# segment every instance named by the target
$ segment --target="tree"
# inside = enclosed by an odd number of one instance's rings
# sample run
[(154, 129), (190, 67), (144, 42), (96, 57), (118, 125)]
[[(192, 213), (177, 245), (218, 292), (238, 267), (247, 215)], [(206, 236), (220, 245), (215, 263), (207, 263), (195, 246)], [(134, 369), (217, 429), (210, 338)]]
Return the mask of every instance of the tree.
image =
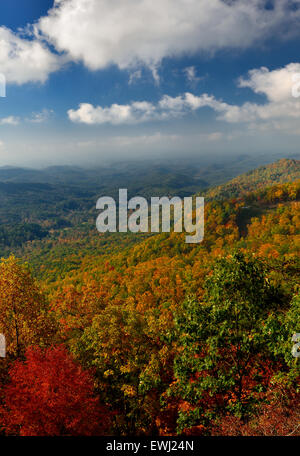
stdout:
[(300, 295), (298, 294), (293, 297), (290, 306), (288, 310), (282, 317), (279, 322), (280, 324), (280, 328), (278, 328), (278, 333), (280, 330), (280, 344), (278, 344), (278, 352), (283, 354), (285, 358), (285, 362), (289, 365), (294, 376), (300, 376), (300, 361), (299, 357), (291, 356), (291, 337), (295, 334), (300, 334)]
[(167, 339), (170, 323), (167, 317), (163, 318), (162, 313), (149, 309), (142, 314), (136, 310), (134, 304), (127, 303), (127, 305), (109, 305), (100, 314), (95, 316), (91, 326), (86, 329), (76, 348), (76, 354), (88, 367), (95, 367), (101, 393), (116, 412), (115, 417), (115, 427), (117, 432), (127, 435), (154, 433), (158, 432), (156, 419), (161, 411), (160, 396), (167, 388), (173, 377), (173, 350)]
[(231, 416), (222, 417), (212, 428), (212, 435), (233, 436), (300, 436), (300, 411), (299, 407), (300, 393), (294, 390), (284, 389), (277, 387), (274, 389), (272, 388), (266, 395), (267, 402), (261, 405), (253, 417), (246, 423), (237, 417)]
[(100, 405), (98, 399), (94, 394), (93, 380), (90, 373), (84, 370), (76, 363), (63, 346), (55, 346), (44, 350), (37, 348), (26, 349), (26, 361), (17, 360), (10, 370), (10, 383), (4, 387), (5, 404), (2, 416), (3, 423), (7, 434), (19, 434), (23, 436), (91, 435), (101, 435), (108, 430), (109, 416), (105, 407)]
[(14, 257), (12, 256), (7, 259), (2, 259), (0, 266), (0, 332), (5, 335), (7, 343), (7, 356), (20, 356), (24, 351), (26, 347), (34, 343), (41, 344), (45, 343), (50, 340), (54, 332), (54, 325), (48, 313), (48, 307), (45, 298), (39, 289), (26, 264), (22, 264)]
[(267, 387), (272, 376), (276, 359), (273, 349), (277, 341), (277, 335), (269, 331), (268, 321), (282, 307), (283, 299), (280, 290), (273, 287), (265, 276), (264, 269), (261, 263), (251, 258), (245, 258), (242, 254), (238, 253), (228, 258), (217, 261), (211, 276), (206, 281), (204, 298), (202, 303), (192, 299), (187, 299), (183, 307), (183, 312), (177, 315), (176, 324), (181, 351), (175, 362), (175, 375), (177, 379), (173, 389), (184, 401), (179, 420), (179, 430), (198, 424), (205, 425), (221, 413), (230, 413), (244, 419), (253, 411), (254, 406), (258, 403), (262, 393)]

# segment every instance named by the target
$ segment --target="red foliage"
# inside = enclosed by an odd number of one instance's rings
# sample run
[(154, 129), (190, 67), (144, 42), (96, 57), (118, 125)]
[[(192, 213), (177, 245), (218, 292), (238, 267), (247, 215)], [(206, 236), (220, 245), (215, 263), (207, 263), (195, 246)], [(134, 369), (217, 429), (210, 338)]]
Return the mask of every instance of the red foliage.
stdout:
[(44, 351), (35, 347), (27, 349), (25, 362), (17, 360), (9, 372), (11, 380), (4, 390), (5, 405), (1, 415), (7, 434), (18, 434), (22, 436), (92, 435), (102, 435), (107, 431), (109, 422), (109, 414), (104, 407), (99, 404), (99, 400), (94, 394), (94, 387), (92, 378), (89, 372), (83, 370), (73, 359), (64, 346), (55, 346)]
[(277, 391), (270, 393), (266, 396), (271, 396), (270, 402), (261, 407), (257, 416), (245, 423), (237, 417), (231, 416), (223, 417), (213, 429), (212, 435), (235, 436), (287, 436), (291, 435), (296, 436), (300, 436), (300, 394), (290, 391), (283, 394)]

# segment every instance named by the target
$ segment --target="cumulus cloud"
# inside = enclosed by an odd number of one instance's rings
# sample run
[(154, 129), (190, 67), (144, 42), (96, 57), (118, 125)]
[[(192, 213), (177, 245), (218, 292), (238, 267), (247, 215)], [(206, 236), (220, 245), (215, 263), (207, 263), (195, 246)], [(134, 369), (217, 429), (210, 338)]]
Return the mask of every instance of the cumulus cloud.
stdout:
[(263, 67), (249, 71), (248, 79), (239, 78), (239, 87), (249, 87), (256, 93), (266, 95), (269, 101), (278, 102), (291, 98), (294, 75), (300, 72), (300, 63), (292, 63), (284, 67), (271, 71), (267, 68)]
[(300, 63), (291, 63), (284, 67), (271, 71), (265, 67), (258, 69), (251, 70), (248, 75), (247, 79), (240, 78), (239, 83), (239, 87), (248, 87), (255, 93), (263, 95), (266, 101), (260, 104), (247, 102), (240, 106), (228, 106), (220, 117), (229, 122), (264, 122), (277, 121), (276, 125), (278, 130), (281, 121), (287, 121), (300, 118), (300, 104), (292, 95), (295, 82), (295, 75), (300, 73)]
[[(254, 93), (262, 95), (262, 100), (260, 103), (246, 102), (241, 105), (232, 105), (212, 99), (206, 104), (217, 112), (217, 119), (225, 121), (229, 123), (241, 123), (248, 124), (249, 128), (261, 131), (273, 130), (274, 131), (283, 131), (296, 134), (300, 134), (300, 104), (298, 99), (293, 96), (293, 90), (297, 84), (299, 89), (300, 63), (292, 63), (280, 68), (272, 71), (265, 67), (249, 71), (247, 78), (241, 78), (238, 82), (239, 87), (246, 88), (250, 88)], [(196, 96), (195, 103), (199, 102)]]
[(144, 101), (140, 102), (135, 102), (125, 105), (114, 104), (109, 107), (103, 107), (99, 106), (95, 107), (91, 104), (87, 103), (82, 103), (77, 110), (69, 110), (68, 113), (69, 118), (74, 122), (78, 122), (88, 124), (102, 124), (109, 123), (115, 125), (137, 123), (147, 121), (153, 119), (156, 114), (155, 106), (151, 103)]
[(45, 82), (49, 74), (59, 69), (61, 63), (58, 56), (52, 53), (42, 42), (35, 39), (24, 38), (14, 33), (3, 25), (0, 29), (0, 71), (5, 76), (7, 83), (15, 83), (20, 85), (29, 82)]
[[(299, 33), (300, 17), (299, 0), (274, 0), (272, 8), (265, 6), (271, 3), (267, 0), (170, 0), (162, 0), (158, 2), (150, 0), (55, 0), (52, 9), (34, 25), (15, 33), (4, 26), (0, 26), (0, 69), (9, 83), (22, 84), (29, 82), (45, 82), (49, 75), (59, 69), (65, 61), (81, 62), (91, 70), (98, 70), (113, 64), (130, 71), (130, 84), (141, 76), (141, 66), (147, 66), (152, 72), (155, 82), (159, 82), (159, 65), (163, 59), (201, 52), (209, 53), (227, 48), (246, 48), (254, 45), (275, 34), (278, 38)], [(190, 82), (196, 82), (198, 77), (194, 67), (187, 67), (186, 76)]]
[[(249, 124), (249, 128), (254, 128), (262, 131), (271, 130), (282, 130), (297, 134), (299, 131), (300, 109), (300, 103), (293, 95), (293, 87), (295, 87), (296, 76), (300, 74), (300, 63), (291, 63), (283, 67), (272, 71), (265, 67), (249, 71), (247, 78), (240, 78), (238, 82), (239, 87), (244, 88), (250, 88), (254, 93), (262, 95), (262, 100), (260, 103), (246, 102), (241, 105), (232, 105), (210, 98), (206, 104), (216, 111), (218, 119), (231, 123), (245, 123)], [(199, 103), (199, 97), (196, 97), (195, 103)]]
[(45, 17), (41, 18), (35, 27), (36, 35), (42, 36), (55, 46), (57, 50), (66, 53), (73, 61), (82, 61), (89, 69), (96, 70), (115, 63), (120, 69), (136, 67), (140, 63), (152, 69), (154, 77), (158, 81), (157, 67), (163, 58), (195, 53), (200, 51), (211, 52), (226, 48), (246, 48), (269, 37), (275, 33), (277, 37), (287, 33), (299, 33), (300, 12), (298, 0), (273, 0), (273, 8), (265, 8), (270, 2), (265, 0), (162, 0), (158, 2), (150, 0), (55, 0), (53, 7)]
[(68, 112), (69, 119), (74, 122), (89, 124), (110, 124), (114, 125), (127, 124), (134, 124), (151, 121), (164, 120), (181, 117), (189, 112), (193, 111), (206, 106), (213, 108), (214, 110), (222, 112), (227, 109), (228, 105), (215, 99), (214, 97), (204, 94), (200, 96), (196, 96), (190, 93), (186, 93), (177, 97), (171, 97), (165, 94), (157, 104), (145, 101), (136, 101), (125, 105), (113, 104), (108, 107), (94, 106), (88, 103), (82, 103), (77, 110), (70, 109)]
[(164, 95), (156, 104), (145, 101), (136, 101), (126, 105), (114, 104), (108, 107), (94, 106), (88, 103), (82, 103), (77, 110), (69, 110), (68, 114), (71, 121), (89, 124), (104, 124), (108, 123), (113, 125), (126, 124), (133, 124), (150, 121), (167, 120), (180, 117), (204, 107), (208, 107), (217, 113), (217, 119), (230, 123), (248, 123), (252, 125), (260, 124), (260, 129), (266, 128), (286, 129), (288, 122), (294, 119), (298, 121), (300, 117), (300, 104), (297, 99), (292, 96), (292, 90), (295, 83), (295, 75), (300, 74), (300, 64), (292, 63), (284, 67), (271, 71), (264, 67), (250, 71), (247, 78), (238, 80), (238, 85), (243, 88), (249, 88), (254, 92), (265, 97), (260, 104), (251, 102), (247, 102), (241, 105), (233, 105), (217, 99), (213, 96), (205, 93), (198, 96), (189, 92), (175, 97)]

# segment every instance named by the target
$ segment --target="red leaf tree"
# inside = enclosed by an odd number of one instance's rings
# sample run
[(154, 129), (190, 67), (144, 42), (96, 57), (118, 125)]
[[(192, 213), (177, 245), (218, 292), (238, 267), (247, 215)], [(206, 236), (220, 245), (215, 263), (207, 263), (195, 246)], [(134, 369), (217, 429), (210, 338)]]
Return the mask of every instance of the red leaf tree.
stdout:
[(88, 371), (84, 371), (74, 360), (63, 346), (55, 346), (44, 351), (39, 348), (28, 348), (25, 361), (16, 361), (9, 373), (11, 380), (4, 390), (5, 404), (2, 414), (2, 420), (7, 434), (18, 434), (24, 436), (88, 435), (101, 435), (107, 433), (109, 422), (109, 414), (104, 406), (99, 405), (99, 400), (94, 393), (93, 379)]

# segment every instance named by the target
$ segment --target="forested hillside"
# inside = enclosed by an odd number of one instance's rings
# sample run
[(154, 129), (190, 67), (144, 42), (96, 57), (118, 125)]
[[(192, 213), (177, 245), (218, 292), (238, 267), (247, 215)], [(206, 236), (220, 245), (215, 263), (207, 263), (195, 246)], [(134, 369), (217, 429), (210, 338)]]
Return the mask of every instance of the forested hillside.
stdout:
[(42, 435), (300, 435), (299, 359), (292, 355), (292, 335), (300, 332), (299, 278), (300, 274), (300, 161), (282, 160), (271, 165), (260, 168), (209, 191), (205, 211), (205, 238), (201, 244), (185, 244), (185, 233), (158, 234), (153, 236), (116, 234), (101, 236), (88, 227), (60, 233), (58, 237), (31, 242), (19, 250), (21, 260), (11, 257), (2, 260), (0, 267), (0, 331), (7, 336), (7, 356), (0, 364), (1, 395), (0, 427), (2, 434)]
[[(117, 199), (119, 188), (127, 188), (129, 197), (139, 195), (148, 198), (155, 196), (189, 196), (201, 191), (201, 193), (215, 185), (223, 183), (267, 159), (262, 157), (251, 157), (243, 155), (238, 157), (224, 159), (214, 162), (210, 159), (199, 159), (175, 160), (171, 163), (163, 160), (155, 162), (136, 161), (106, 165), (92, 169), (73, 167), (55, 166), (40, 170), (6, 167), (0, 168), (0, 255), (6, 256), (13, 252), (17, 255), (23, 255), (22, 249), (28, 247), (28, 242), (43, 240), (42, 245), (53, 247), (53, 242), (60, 251), (62, 246), (57, 246), (58, 240), (72, 238), (81, 239), (94, 233), (95, 221), (97, 214), (95, 207), (97, 199), (101, 196), (110, 196)], [(283, 179), (296, 178), (297, 172), (291, 173), (286, 169), (280, 171)], [(287, 163), (298, 162), (287, 159)], [(135, 242), (135, 237), (129, 243)], [(276, 165), (278, 170), (282, 167)]]
[(207, 198), (212, 199), (225, 199), (242, 196), (249, 192), (279, 183), (291, 182), (300, 178), (300, 160), (288, 159), (282, 159), (274, 163), (264, 166), (259, 167), (233, 179), (227, 183), (208, 190), (206, 194)]

